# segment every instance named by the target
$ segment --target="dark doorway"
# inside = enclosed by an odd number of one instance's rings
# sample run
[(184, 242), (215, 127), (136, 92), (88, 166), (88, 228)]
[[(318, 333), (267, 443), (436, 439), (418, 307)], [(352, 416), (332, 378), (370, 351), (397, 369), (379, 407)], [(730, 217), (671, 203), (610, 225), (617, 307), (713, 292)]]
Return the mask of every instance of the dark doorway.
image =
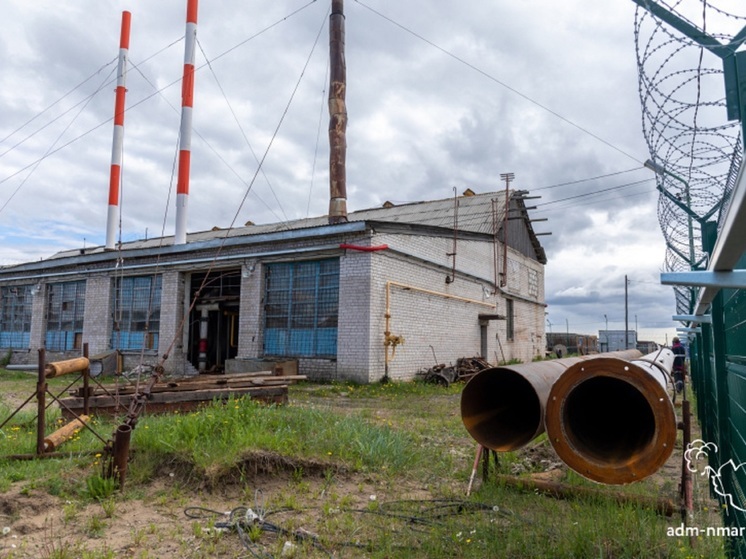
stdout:
[(189, 337), (188, 358), (192, 365), (202, 373), (224, 373), (226, 360), (236, 357), (238, 346), (238, 332), (241, 273), (240, 269), (233, 269), (191, 274), (190, 303), (194, 301), (189, 318)]

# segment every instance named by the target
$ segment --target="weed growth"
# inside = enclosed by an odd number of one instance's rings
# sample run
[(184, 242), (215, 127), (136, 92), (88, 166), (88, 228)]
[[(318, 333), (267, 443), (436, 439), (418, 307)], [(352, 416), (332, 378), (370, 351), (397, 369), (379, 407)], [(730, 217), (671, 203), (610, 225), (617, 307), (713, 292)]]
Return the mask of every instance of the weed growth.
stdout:
[(116, 490), (117, 486), (117, 481), (113, 478), (104, 477), (99, 474), (95, 474), (86, 479), (86, 494), (90, 499), (102, 502), (110, 499)]

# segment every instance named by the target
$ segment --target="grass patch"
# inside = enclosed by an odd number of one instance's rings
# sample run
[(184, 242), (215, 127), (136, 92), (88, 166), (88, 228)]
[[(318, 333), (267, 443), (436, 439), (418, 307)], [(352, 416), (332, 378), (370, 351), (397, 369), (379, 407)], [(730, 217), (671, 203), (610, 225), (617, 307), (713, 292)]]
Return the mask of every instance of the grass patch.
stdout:
[[(101, 477), (100, 453), (103, 443), (85, 430), (59, 450), (70, 455), (65, 459), (18, 461), (0, 459), (0, 503), (6, 493), (31, 507), (45, 493), (50, 503), (49, 516), (78, 538), (73, 545), (60, 541), (46, 548), (47, 556), (116, 557), (112, 549), (125, 549), (130, 557), (181, 556), (189, 559), (252, 556), (242, 545), (235, 530), (219, 531), (226, 510), (241, 506), (263, 511), (263, 520), (283, 530), (274, 531), (256, 524), (246, 527), (247, 541), (260, 556), (280, 556), (290, 540), (296, 557), (435, 558), (571, 558), (723, 558), (723, 538), (707, 537), (691, 548), (686, 538), (666, 537), (667, 528), (680, 526), (680, 518), (664, 518), (641, 506), (621, 505), (609, 497), (559, 500), (489, 482), (478, 485), (468, 500), (464, 496), (476, 448), (460, 421), (460, 383), (446, 388), (426, 383), (393, 383), (368, 385), (341, 383), (321, 386), (307, 383), (291, 387), (289, 406), (265, 406), (244, 398), (212, 403), (198, 412), (140, 417), (131, 439), (132, 456), (123, 492)], [(0, 455), (34, 452), (35, 432), (33, 403), (0, 432)], [(500, 455), (499, 473), (541, 472), (552, 450), (544, 436), (522, 450)], [(37, 381), (33, 375), (0, 373), (0, 423), (11, 410), (4, 399), (8, 393), (31, 394)], [(613, 491), (675, 499), (676, 479), (664, 485), (649, 480)], [(197, 518), (185, 517), (185, 509), (204, 505), (209, 500), (217, 511)], [(13, 503), (7, 512), (9, 525), (20, 522), (29, 511)], [(567, 484), (605, 489), (567, 471), (561, 479)], [(93, 427), (107, 439), (117, 421), (96, 419)], [(131, 525), (122, 542), (109, 542), (116, 525)], [(719, 517), (703, 513), (692, 520), (692, 525), (709, 526)], [(128, 517), (135, 505), (156, 512), (147, 519)], [(46, 428), (54, 430), (60, 415), (51, 407)]]
[(216, 402), (197, 412), (143, 418), (134, 434), (133, 443), (140, 453), (175, 457), (204, 471), (214, 470), (223, 471), (242, 462), (249, 452), (263, 451), (304, 461), (314, 460), (321, 468), (333, 466), (359, 471), (403, 470), (417, 467), (425, 458), (418, 450), (411, 435), (386, 426), (377, 426), (357, 417), (339, 417), (321, 410), (290, 406), (267, 406), (248, 399), (230, 399), (224, 403)]

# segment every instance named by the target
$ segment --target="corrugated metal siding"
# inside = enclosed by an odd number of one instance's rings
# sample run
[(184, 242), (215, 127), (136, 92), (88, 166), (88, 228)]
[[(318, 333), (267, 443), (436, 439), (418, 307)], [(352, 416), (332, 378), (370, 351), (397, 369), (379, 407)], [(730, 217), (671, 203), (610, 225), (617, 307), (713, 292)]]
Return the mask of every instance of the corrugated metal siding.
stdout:
[[(538, 261), (543, 262), (544, 255), (537, 252), (538, 243), (528, 221), (528, 215), (522, 202), (515, 199), (510, 201), (510, 210), (508, 224), (508, 246), (518, 251), (525, 256)], [(504, 242), (504, 238), (502, 228), (498, 236), (500, 242)]]

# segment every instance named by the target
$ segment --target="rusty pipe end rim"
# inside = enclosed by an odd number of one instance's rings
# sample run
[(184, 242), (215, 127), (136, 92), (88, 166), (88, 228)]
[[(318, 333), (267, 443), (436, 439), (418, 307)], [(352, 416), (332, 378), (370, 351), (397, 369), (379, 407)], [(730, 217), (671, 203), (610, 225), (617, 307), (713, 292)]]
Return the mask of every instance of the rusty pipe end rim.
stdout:
[(527, 444), (543, 432), (543, 404), (532, 383), (524, 376), (508, 368), (496, 367), (483, 370), (469, 380), (461, 394), (461, 417), (466, 430), (481, 446), (501, 452), (516, 450)]
[(631, 363), (611, 358), (598, 358), (570, 367), (553, 385), (545, 408), (545, 426), (550, 442), (561, 459), (573, 470), (591, 480), (608, 484), (626, 484), (641, 480), (655, 472), (666, 462), (672, 453), (677, 433), (674, 409), (666, 390), (645, 370)]

